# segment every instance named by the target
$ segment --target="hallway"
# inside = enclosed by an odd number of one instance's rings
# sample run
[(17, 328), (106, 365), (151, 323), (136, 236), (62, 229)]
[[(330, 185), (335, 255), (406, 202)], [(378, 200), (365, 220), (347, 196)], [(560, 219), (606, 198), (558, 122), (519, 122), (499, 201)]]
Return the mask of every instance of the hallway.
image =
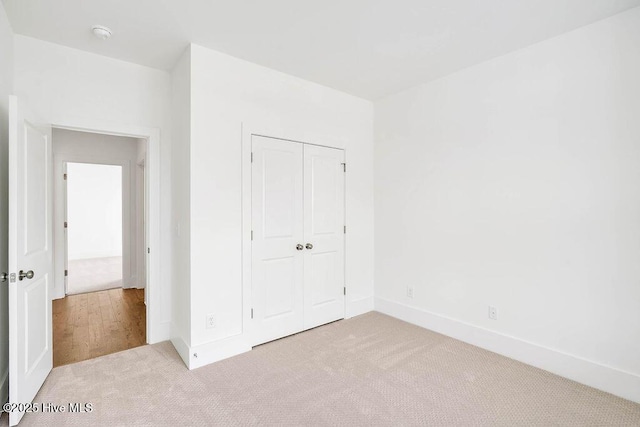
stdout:
[(53, 301), (53, 366), (56, 367), (140, 346), (146, 344), (146, 313), (143, 289), (127, 289), (118, 288), (104, 291), (72, 295)]

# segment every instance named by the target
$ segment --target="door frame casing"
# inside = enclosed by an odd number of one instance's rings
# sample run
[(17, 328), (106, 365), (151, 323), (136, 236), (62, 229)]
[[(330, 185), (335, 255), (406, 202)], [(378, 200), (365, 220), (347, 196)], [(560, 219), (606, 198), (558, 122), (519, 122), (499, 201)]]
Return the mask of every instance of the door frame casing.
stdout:
[(76, 120), (56, 121), (51, 122), (51, 128), (143, 139), (147, 140), (147, 148), (145, 174), (145, 180), (148, 191), (146, 195), (148, 206), (145, 228), (147, 243), (147, 271), (145, 292), (147, 301), (146, 312), (146, 340), (149, 345), (166, 339), (162, 324), (160, 290), (161, 292), (160, 231), (160, 128), (123, 124), (105, 124), (100, 121), (88, 119), (74, 119)]
[[(345, 162), (347, 161), (347, 150), (343, 141), (339, 142), (323, 136), (301, 134), (284, 129), (280, 126), (274, 126), (266, 124), (259, 125), (242, 122), (241, 127), (241, 185), (242, 191), (241, 206), (242, 275), (242, 332), (245, 342), (251, 347), (256, 345), (254, 335), (251, 329), (252, 287), (252, 254), (251, 250), (252, 210), (252, 137), (257, 136), (298, 143), (343, 150)], [(347, 177), (345, 175), (344, 208), (344, 223), (346, 227), (347, 210), (346, 199)], [(346, 268), (347, 264), (346, 253), (347, 236), (345, 234), (344, 243), (344, 275), (346, 288)], [(344, 319), (348, 318), (348, 299), (345, 295)], [(318, 143), (320, 139), (323, 143)]]

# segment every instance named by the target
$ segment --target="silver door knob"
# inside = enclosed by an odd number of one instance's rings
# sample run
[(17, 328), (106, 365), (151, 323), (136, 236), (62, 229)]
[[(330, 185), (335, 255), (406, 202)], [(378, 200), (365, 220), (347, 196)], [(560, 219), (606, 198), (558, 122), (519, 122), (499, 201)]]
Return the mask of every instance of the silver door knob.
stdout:
[(313, 245), (311, 243), (307, 243), (306, 245), (306, 249), (310, 250), (313, 249)]
[(0, 274), (0, 282), (4, 282), (8, 280), (8, 273), (4, 272), (3, 272), (1, 273)]
[(33, 270), (30, 270), (25, 273), (23, 270), (20, 270), (18, 275), (18, 279), (21, 281), (26, 278), (28, 279), (32, 279), (34, 277), (34, 273)]
[(304, 248), (302, 244), (297, 244), (296, 246), (296, 250), (300, 251), (304, 249), (302, 248)]

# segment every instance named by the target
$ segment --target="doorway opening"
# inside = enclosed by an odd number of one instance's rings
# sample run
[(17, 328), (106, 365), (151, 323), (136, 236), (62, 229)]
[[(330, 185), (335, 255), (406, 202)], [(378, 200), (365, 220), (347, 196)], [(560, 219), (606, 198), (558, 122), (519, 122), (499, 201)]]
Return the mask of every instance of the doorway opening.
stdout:
[(147, 152), (147, 143), (145, 139), (54, 128), (52, 134), (54, 161), (54, 200), (56, 239), (55, 251), (56, 277), (53, 306), (53, 367), (89, 359), (143, 345), (147, 342), (147, 311), (145, 293), (147, 287), (146, 194), (146, 182), (144, 168)]
[[(66, 259), (67, 267), (66, 296), (123, 287), (123, 254), (122, 241), (123, 229), (122, 212), (123, 208), (122, 197), (122, 167), (118, 165), (93, 164), (68, 162), (66, 166), (66, 180), (67, 244)], [(72, 228), (67, 226), (73, 224)]]

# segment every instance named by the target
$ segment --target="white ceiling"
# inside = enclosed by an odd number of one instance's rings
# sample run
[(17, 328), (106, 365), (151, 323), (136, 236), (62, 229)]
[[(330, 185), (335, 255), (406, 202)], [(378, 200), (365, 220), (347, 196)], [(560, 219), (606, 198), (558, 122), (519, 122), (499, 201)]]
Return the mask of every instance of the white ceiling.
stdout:
[[(639, 0), (284, 0), (2, 0), (15, 32), (79, 49), (157, 68), (170, 69), (190, 41), (210, 48), (368, 99), (375, 99), (563, 33), (639, 5)], [(100, 23), (113, 29), (114, 36), (106, 42), (92, 37), (90, 26)]]

